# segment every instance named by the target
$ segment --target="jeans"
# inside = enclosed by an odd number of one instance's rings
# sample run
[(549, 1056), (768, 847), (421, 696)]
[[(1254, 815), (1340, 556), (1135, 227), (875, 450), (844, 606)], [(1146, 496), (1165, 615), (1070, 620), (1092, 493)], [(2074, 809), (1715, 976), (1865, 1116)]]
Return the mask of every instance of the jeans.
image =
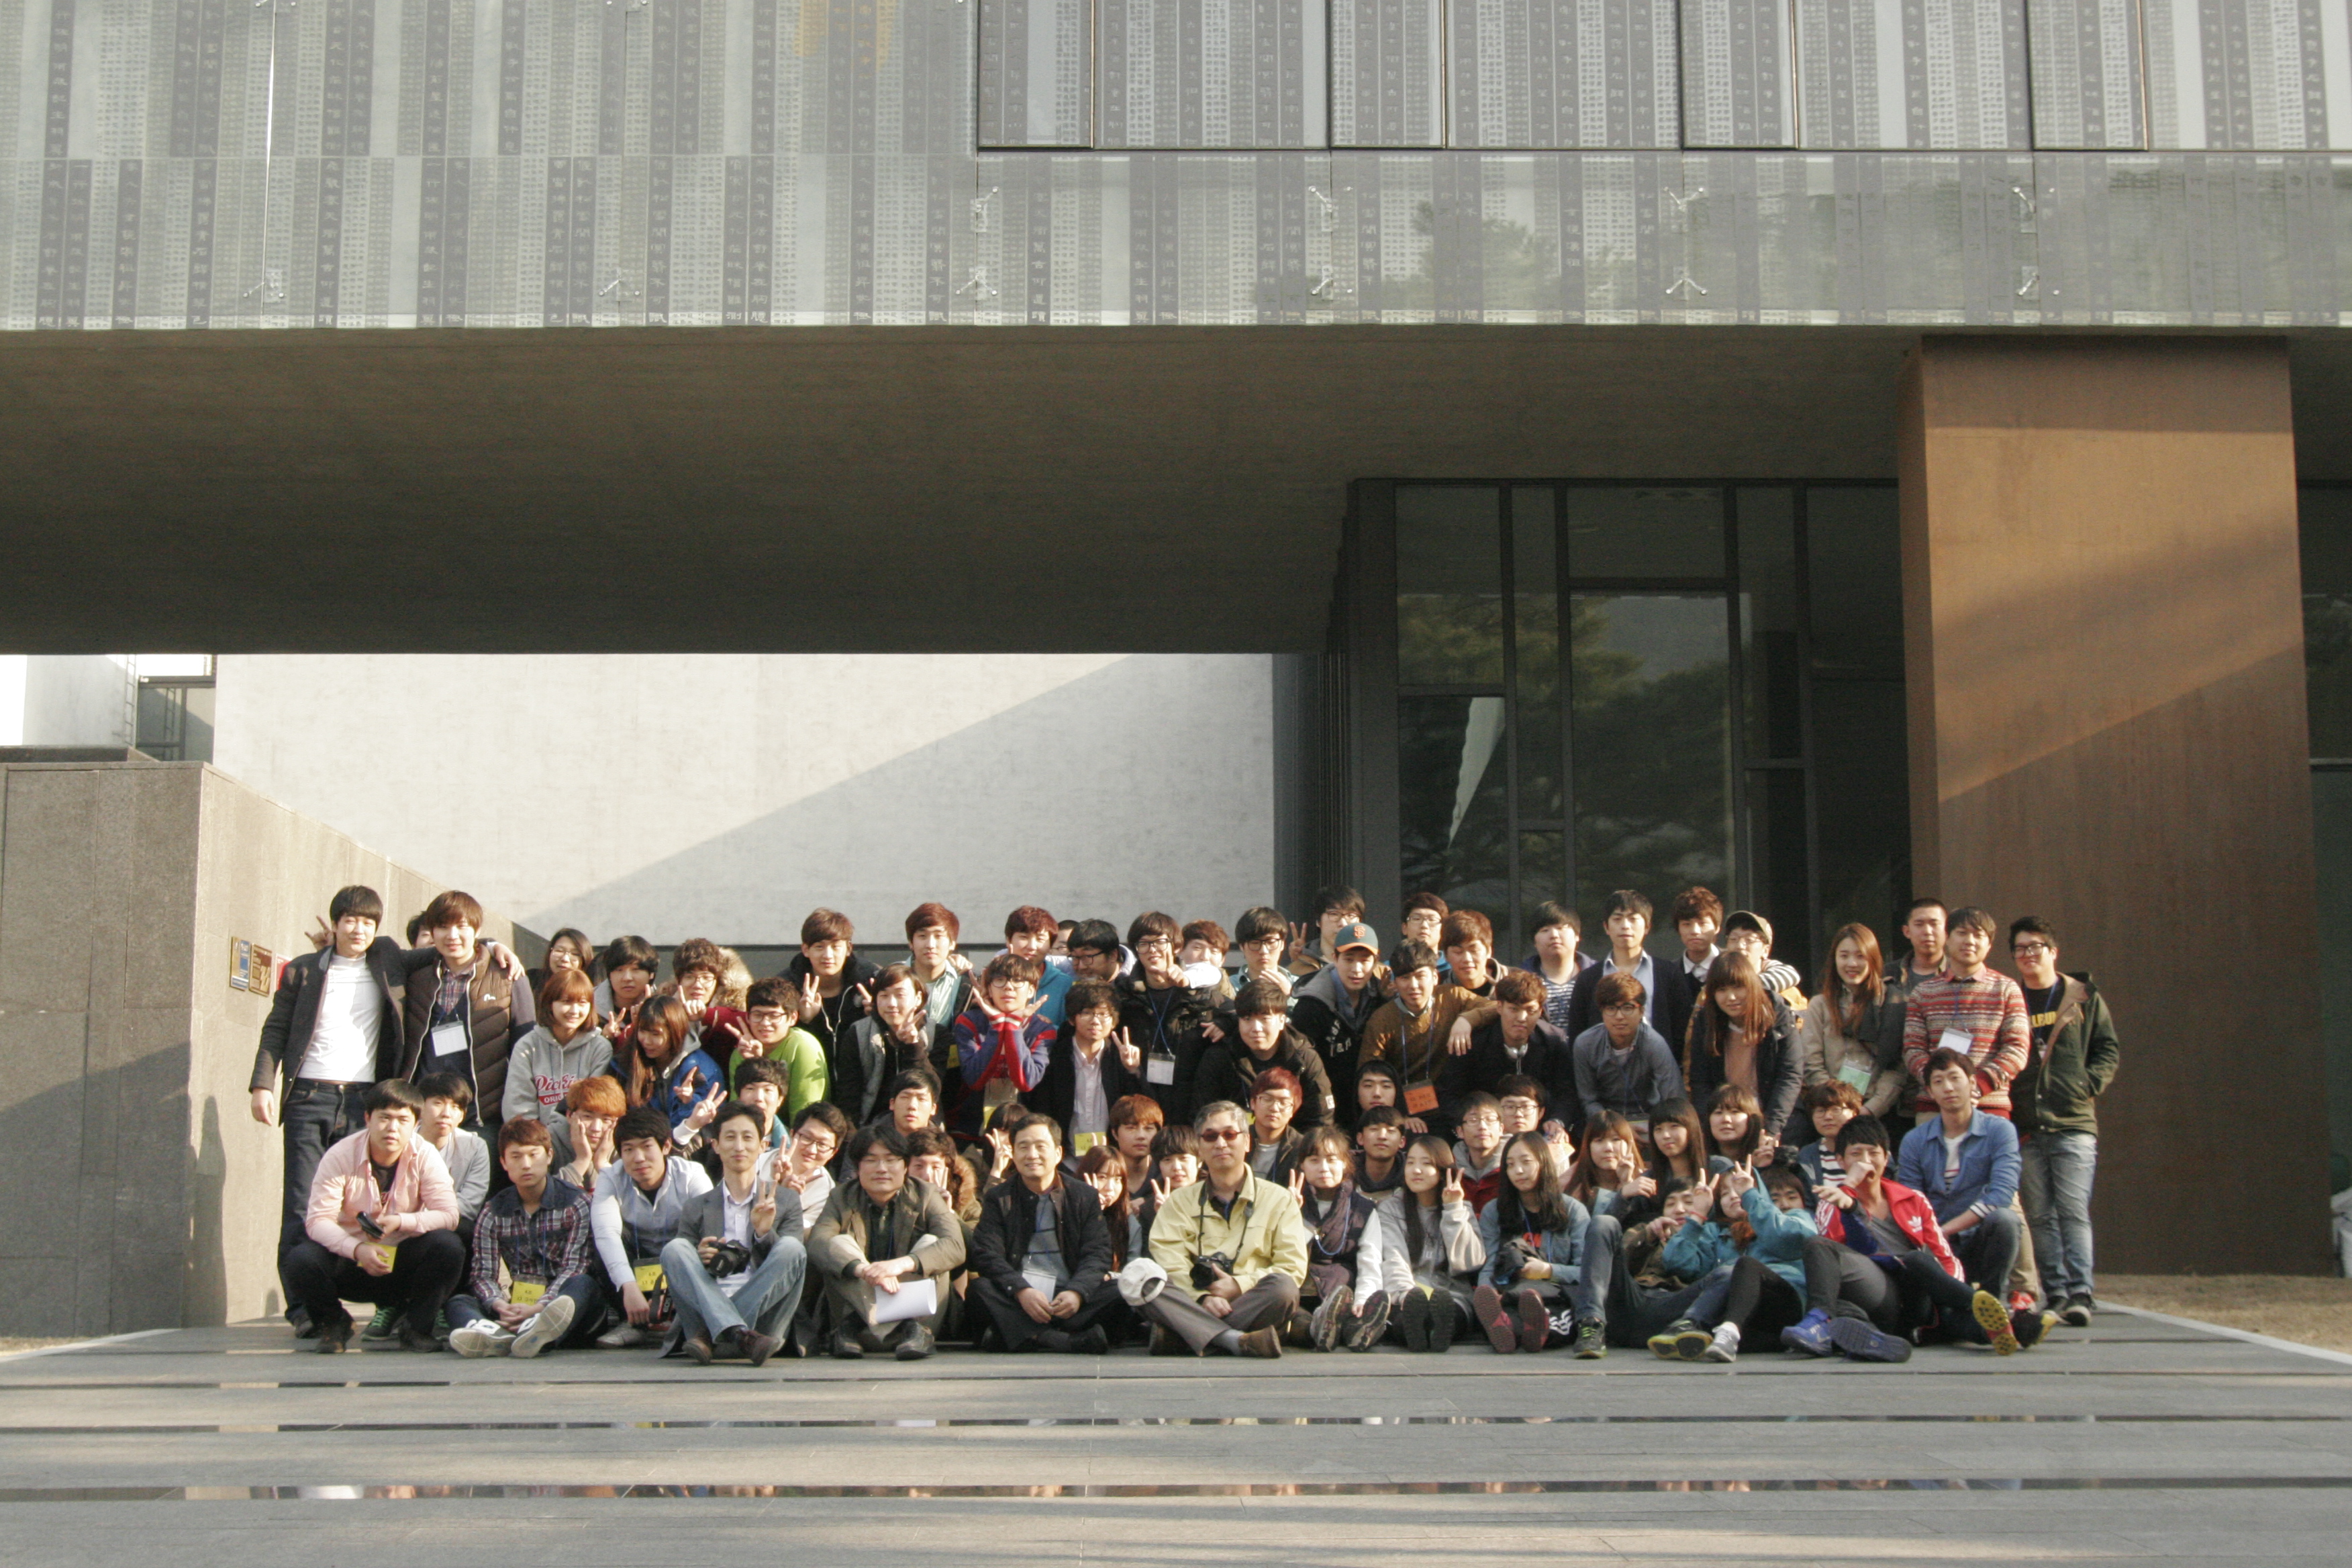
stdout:
[[(600, 1326), (603, 1306), (602, 1291), (597, 1282), (585, 1274), (577, 1274), (542, 1300), (542, 1304), (557, 1296), (568, 1297), (575, 1305), (572, 1324), (551, 1348), (575, 1348), (588, 1344), (594, 1337)], [(495, 1320), (495, 1315), (469, 1293), (450, 1296), (446, 1308), (446, 1318), (453, 1331), (469, 1322), (486, 1319)]]
[(370, 1086), (362, 1083), (339, 1084), (298, 1079), (287, 1086), (281, 1117), (283, 1143), (283, 1206), (278, 1247), (279, 1273), (289, 1318), (297, 1306), (298, 1295), (285, 1269), (286, 1258), (297, 1246), (307, 1240), (307, 1210), (319, 1163), (327, 1149), (362, 1129), (365, 1121), (360, 1106)]
[(2094, 1295), (2094, 1241), (2089, 1211), (2097, 1156), (2096, 1135), (2078, 1132), (2035, 1132), (2021, 1146), (2021, 1191), (2033, 1237), (2046, 1300), (2055, 1306), (2075, 1297)]
[(322, 1330), (347, 1331), (352, 1321), (341, 1303), (348, 1299), (404, 1309), (409, 1327), (417, 1333), (431, 1334), (437, 1315), (460, 1279), (467, 1264), (467, 1248), (452, 1230), (437, 1230), (403, 1238), (396, 1245), (392, 1269), (386, 1275), (375, 1276), (311, 1239), (299, 1242), (280, 1262), (291, 1297)]
[(2017, 1258), (2023, 1224), (2014, 1208), (2002, 1208), (1982, 1217), (1977, 1225), (1949, 1238), (1951, 1248), (1970, 1283), (2005, 1301), (2008, 1298), (2011, 1273)]
[(1603, 1215), (1589, 1220), (1583, 1239), (1581, 1272), (1573, 1295), (1573, 1308), (1577, 1321), (1601, 1322), (1608, 1342), (1622, 1348), (1637, 1347), (1682, 1316), (1691, 1315), (1706, 1284), (1702, 1281), (1670, 1291), (1651, 1290), (1632, 1279), (1622, 1254), (1622, 1225), (1614, 1215)]
[(781, 1235), (730, 1299), (700, 1262), (697, 1243), (679, 1237), (664, 1246), (662, 1257), (681, 1336), (714, 1342), (727, 1331), (747, 1329), (782, 1340), (800, 1302), (807, 1268), (806, 1252), (798, 1237)]

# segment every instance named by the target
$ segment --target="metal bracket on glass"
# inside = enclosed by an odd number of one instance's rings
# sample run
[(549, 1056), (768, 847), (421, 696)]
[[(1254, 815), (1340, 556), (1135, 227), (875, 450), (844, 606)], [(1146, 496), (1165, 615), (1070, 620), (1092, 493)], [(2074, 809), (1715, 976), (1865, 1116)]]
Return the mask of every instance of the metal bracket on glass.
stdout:
[(2038, 267), (2028, 265), (2021, 268), (2021, 284), (2015, 291), (2015, 297), (2021, 299), (2027, 298), (2039, 291), (2040, 280)]
[(989, 191), (971, 199), (970, 203), (971, 226), (973, 233), (988, 233), (989, 204), (998, 194), (1001, 187), (992, 187)]
[(981, 265), (974, 265), (971, 268), (967, 280), (953, 291), (957, 294), (971, 293), (975, 301), (996, 297), (997, 291), (987, 285), (985, 279), (985, 268)]
[(1694, 295), (1704, 298), (1709, 291), (1696, 281), (1685, 268), (1675, 281), (1666, 286), (1664, 292), (1668, 297), (1675, 297), (1679, 291), (1689, 290), (1682, 296), (1686, 300)]
[(619, 300), (638, 298), (642, 296), (642, 289), (628, 287), (625, 283), (625, 275), (617, 267), (613, 278), (597, 291), (597, 298)]
[(1326, 234), (1333, 232), (1335, 226), (1337, 205), (1335, 199), (1311, 184), (1306, 189), (1320, 205), (1320, 232)]
[(2013, 183), (2009, 189), (2021, 206), (2017, 216), (2021, 229), (2029, 230), (2032, 229), (2038, 212), (2038, 205), (2033, 196)]
[(617, 5), (625, 12), (632, 12), (646, 9), (650, 5), (652, 0), (604, 0), (608, 8)]
[(1327, 264), (1323, 267), (1318, 282), (1308, 289), (1307, 293), (1311, 297), (1335, 301), (1341, 294), (1353, 293), (1352, 287), (1339, 283), (1333, 268)]
[(1664, 195), (1674, 202), (1677, 216), (1686, 218), (1688, 205), (1693, 202), (1705, 199), (1708, 192), (1702, 185), (1685, 195), (1670, 188), (1662, 188)]
[(286, 297), (284, 268), (265, 267), (263, 279), (245, 290), (241, 298), (250, 300), (259, 293), (264, 303), (281, 302)]

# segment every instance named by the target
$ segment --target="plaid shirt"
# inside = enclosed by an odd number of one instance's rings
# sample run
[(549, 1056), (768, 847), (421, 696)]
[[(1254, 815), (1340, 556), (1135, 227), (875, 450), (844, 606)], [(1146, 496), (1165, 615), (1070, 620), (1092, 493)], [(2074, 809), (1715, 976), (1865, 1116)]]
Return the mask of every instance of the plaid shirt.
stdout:
[(509, 1186), (491, 1198), (478, 1216), (473, 1242), (469, 1293), (485, 1307), (494, 1307), (508, 1300), (497, 1276), (502, 1259), (511, 1280), (542, 1282), (551, 1293), (586, 1269), (591, 1253), (590, 1199), (569, 1183), (550, 1179), (537, 1214), (526, 1214), (519, 1192)]

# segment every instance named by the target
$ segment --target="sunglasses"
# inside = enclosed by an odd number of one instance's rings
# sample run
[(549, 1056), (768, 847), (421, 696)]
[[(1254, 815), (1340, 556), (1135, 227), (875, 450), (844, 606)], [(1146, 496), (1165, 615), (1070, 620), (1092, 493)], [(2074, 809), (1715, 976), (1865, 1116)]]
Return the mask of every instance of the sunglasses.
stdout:
[(1238, 1141), (1247, 1136), (1246, 1131), (1240, 1129), (1220, 1129), (1216, 1130), (1202, 1130), (1197, 1134), (1202, 1142), (1222, 1143)]

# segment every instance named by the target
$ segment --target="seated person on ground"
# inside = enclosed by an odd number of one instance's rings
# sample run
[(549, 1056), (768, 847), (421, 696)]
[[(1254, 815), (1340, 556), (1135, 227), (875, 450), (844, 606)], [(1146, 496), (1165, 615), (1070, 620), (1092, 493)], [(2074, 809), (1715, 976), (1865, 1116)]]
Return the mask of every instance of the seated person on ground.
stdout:
[(1685, 1318), (1650, 1340), (1650, 1348), (1663, 1358), (1730, 1363), (1737, 1358), (1744, 1337), (1752, 1332), (1762, 1343), (1778, 1345), (1781, 1332), (1804, 1316), (1806, 1282), (1805, 1244), (1819, 1237), (1817, 1224), (1806, 1208), (1806, 1183), (1792, 1165), (1779, 1163), (1766, 1167), (1760, 1181), (1745, 1164), (1710, 1180), (1714, 1202), (1723, 1224), (1714, 1237), (1671, 1240), (1664, 1254), (1667, 1267), (1686, 1274), (1709, 1264), (1705, 1292)]
[[(1202, 1107), (1196, 1121), (1204, 1163), (1202, 1179), (1165, 1197), (1153, 1222), (1150, 1259), (1158, 1268), (1127, 1296), (1153, 1325), (1152, 1353), (1202, 1355), (1213, 1349), (1228, 1354), (1279, 1357), (1283, 1330), (1297, 1308), (1307, 1268), (1306, 1237), (1297, 1205), (1286, 1186), (1255, 1176), (1248, 1166), (1249, 1122), (1241, 1107), (1226, 1100)], [(1142, 1272), (1131, 1265), (1127, 1279)]]
[(390, 1079), (372, 1087), (362, 1103), (367, 1120), (362, 1130), (330, 1147), (320, 1160), (306, 1216), (306, 1239), (288, 1251), (282, 1267), (286, 1281), (317, 1329), (317, 1350), (331, 1354), (346, 1350), (353, 1326), (341, 1302), (349, 1299), (392, 1306), (398, 1317), (398, 1341), (404, 1349), (430, 1352), (440, 1348), (434, 1323), (467, 1266), (465, 1245), (456, 1233), (460, 1213), (446, 1166), (437, 1152), (415, 1134), (425, 1099), (404, 1080)]
[(1574, 1353), (1580, 1359), (1599, 1359), (1612, 1346), (1637, 1348), (1689, 1314), (1704, 1289), (1704, 1282), (1685, 1277), (1667, 1265), (1664, 1247), (1693, 1221), (1707, 1222), (1706, 1188), (1673, 1175), (1660, 1180), (1660, 1209), (1654, 1217), (1638, 1217), (1654, 1211), (1619, 1209), (1594, 1216), (1586, 1226), (1575, 1300)]
[(592, 1192), (601, 1173), (618, 1159), (614, 1133), (619, 1119), (627, 1111), (626, 1097), (616, 1079), (600, 1073), (576, 1082), (564, 1095), (562, 1128), (554, 1131), (556, 1165), (552, 1179), (565, 1182), (585, 1194)]
[(1959, 1050), (1937, 1049), (1928, 1058), (1927, 1089), (1940, 1113), (1904, 1136), (1895, 1163), (1895, 1179), (1927, 1197), (1967, 1279), (1984, 1291), (2005, 1297), (2023, 1228), (2016, 1200), (2021, 1164), (2018, 1136), (2011, 1121), (1976, 1110), (1977, 1086), (1974, 1064)]
[(1101, 1354), (1110, 1347), (1103, 1321), (1121, 1306), (1118, 1287), (1111, 1278), (1115, 1247), (1093, 1184), (1064, 1174), (1060, 1128), (1052, 1117), (1040, 1114), (1024, 1120), (1013, 1135), (1013, 1176), (986, 1193), (973, 1237), (971, 1297), (982, 1316), (982, 1348)]
[(1402, 1187), (1368, 1219), (1359, 1247), (1358, 1295), (1378, 1289), (1389, 1300), (1391, 1324), (1410, 1352), (1444, 1352), (1470, 1322), (1475, 1272), (1485, 1259), (1476, 1218), (1462, 1189), (1451, 1148), (1439, 1137), (1425, 1135), (1413, 1139), (1400, 1159)]
[(601, 1173), (592, 1196), (591, 1222), (593, 1243), (603, 1268), (608, 1316), (620, 1319), (595, 1341), (603, 1348), (623, 1348), (642, 1343), (648, 1330), (656, 1327), (656, 1297), (663, 1293), (661, 1261), (664, 1247), (680, 1232), (687, 1205), (711, 1189), (711, 1180), (699, 1164), (673, 1150), (671, 1122), (659, 1110), (639, 1105), (621, 1118), (614, 1133), (619, 1159)]
[[(909, 1178), (909, 1142), (895, 1127), (866, 1128), (852, 1138), (844, 1154), (851, 1175), (835, 1186), (807, 1242), (814, 1270), (823, 1278), (835, 1322), (831, 1353), (846, 1360), (887, 1351), (902, 1361), (929, 1356), (951, 1294), (950, 1276), (966, 1260), (962, 1229), (941, 1191)], [(900, 1304), (892, 1302), (879, 1323), (876, 1319), (887, 1299), (927, 1286), (934, 1300), (930, 1310), (896, 1318)]]
[(1312, 1132), (1288, 1183), (1307, 1235), (1308, 1268), (1299, 1312), (1295, 1312), (1286, 1337), (1326, 1352), (1344, 1342), (1350, 1351), (1370, 1351), (1384, 1334), (1391, 1307), (1385, 1292), (1376, 1289), (1359, 1298), (1353, 1286), (1360, 1268), (1359, 1249), (1362, 1235), (1375, 1210), (1376, 1199), (1355, 1187), (1349, 1142), (1345, 1131), (1326, 1126)]
[(721, 1105), (709, 1127), (722, 1168), (718, 1184), (687, 1203), (675, 1236), (661, 1250), (661, 1259), (677, 1312), (671, 1348), (707, 1366), (718, 1355), (740, 1355), (756, 1369), (781, 1347), (798, 1308), (807, 1270), (797, 1194), (761, 1173), (768, 1146), (762, 1113), (739, 1100)]
[(1480, 1239), (1487, 1256), (1474, 1299), (1474, 1317), (1496, 1352), (1540, 1351), (1551, 1336), (1566, 1337), (1573, 1331), (1572, 1292), (1579, 1279), (1585, 1229), (1591, 1216), (1583, 1205), (1561, 1194), (1549, 1147), (1539, 1133), (1525, 1132), (1509, 1139), (1502, 1152), (1502, 1182), (1493, 1201), (1480, 1215)]
[(1455, 1164), (1463, 1186), (1475, 1212), (1482, 1212), (1493, 1202), (1502, 1184), (1503, 1137), (1499, 1102), (1491, 1095), (1475, 1092), (1464, 1100), (1458, 1126), (1459, 1136), (1453, 1147)]
[[(499, 1160), (510, 1184), (490, 1198), (477, 1220), (467, 1288), (447, 1301), (450, 1349), (466, 1357), (505, 1355), (528, 1360), (548, 1348), (586, 1345), (597, 1331), (604, 1298), (589, 1270), (592, 1253), (589, 1197), (571, 1184), (551, 1180), (552, 1134), (530, 1110), (511, 1117), (499, 1131)], [(585, 982), (577, 971), (557, 971), (554, 980), (569, 975)]]

